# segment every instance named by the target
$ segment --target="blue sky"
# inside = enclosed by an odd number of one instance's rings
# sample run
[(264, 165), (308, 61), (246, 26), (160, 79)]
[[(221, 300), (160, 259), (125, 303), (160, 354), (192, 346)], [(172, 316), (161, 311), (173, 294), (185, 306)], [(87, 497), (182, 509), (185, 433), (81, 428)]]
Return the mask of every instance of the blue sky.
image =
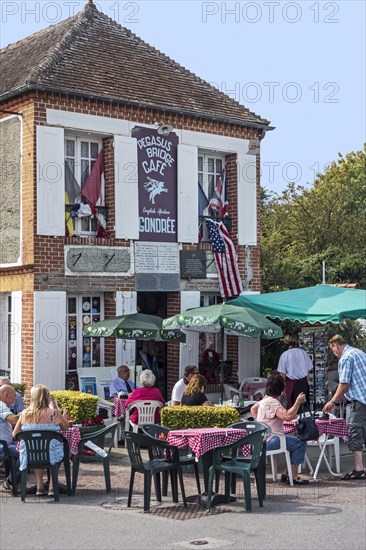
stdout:
[[(361, 149), (365, 140), (365, 4), (364, 0), (318, 1), (285, 1), (203, 2), (195, 0), (187, 1), (118, 1), (100, 0), (95, 2), (98, 8), (147, 42), (202, 78), (211, 83), (256, 113), (269, 120), (276, 129), (268, 133), (262, 143), (261, 167), (262, 185), (279, 193), (291, 181), (304, 185), (313, 183), (316, 171), (323, 172), (327, 163), (337, 159), (337, 154)], [(1, 0), (1, 47), (5, 46), (69, 17), (82, 9), (87, 0), (37, 1)]]

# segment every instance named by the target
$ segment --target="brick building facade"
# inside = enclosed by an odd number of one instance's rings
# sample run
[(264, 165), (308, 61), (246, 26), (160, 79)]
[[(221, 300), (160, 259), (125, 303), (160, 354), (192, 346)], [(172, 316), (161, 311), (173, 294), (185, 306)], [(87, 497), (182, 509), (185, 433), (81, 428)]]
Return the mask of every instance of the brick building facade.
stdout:
[[(1, 50), (2, 83), (0, 113), (2, 164), (0, 185), (2, 204), (0, 248), (0, 301), (1, 333), (0, 369), (10, 372), (12, 380), (25, 382), (28, 387), (41, 381), (53, 389), (73, 386), (77, 368), (140, 362), (141, 351), (157, 358), (161, 388), (168, 396), (186, 363), (198, 363), (204, 347), (212, 344), (233, 361), (232, 384), (237, 381), (238, 373), (258, 374), (258, 342), (228, 337), (225, 345), (206, 336), (188, 335), (186, 344), (173, 343), (137, 344), (109, 339), (89, 341), (82, 336), (82, 329), (92, 321), (137, 310), (166, 317), (188, 308), (220, 300), (217, 274), (212, 259), (211, 245), (205, 236), (199, 210), (198, 175), (200, 171), (206, 195), (224, 165), (226, 169), (231, 237), (237, 250), (240, 273), (246, 291), (260, 291), (259, 250), (259, 154), (251, 154), (251, 144), (259, 145), (270, 124), (186, 70), (101, 13), (90, 1), (80, 14)], [(160, 231), (144, 237), (141, 232), (143, 221), (156, 227), (139, 213), (139, 198), (145, 184), (137, 174), (139, 141), (133, 134), (145, 129), (152, 140), (162, 146), (148, 149), (157, 168), (159, 155), (176, 167), (176, 222), (168, 243)], [(72, 167), (74, 179), (81, 187), (102, 151), (104, 168), (96, 216), (71, 218), (72, 229), (70, 234), (70, 207), (65, 196), (68, 167)], [(203, 251), (207, 270), (206, 277), (183, 277), (179, 269), (181, 251)], [(161, 192), (150, 206), (163, 218), (167, 192)], [(173, 135), (177, 140), (177, 154), (172, 160), (166, 152)], [(91, 61), (91, 44), (102, 53)], [(103, 228), (102, 236), (96, 236), (99, 221)]]

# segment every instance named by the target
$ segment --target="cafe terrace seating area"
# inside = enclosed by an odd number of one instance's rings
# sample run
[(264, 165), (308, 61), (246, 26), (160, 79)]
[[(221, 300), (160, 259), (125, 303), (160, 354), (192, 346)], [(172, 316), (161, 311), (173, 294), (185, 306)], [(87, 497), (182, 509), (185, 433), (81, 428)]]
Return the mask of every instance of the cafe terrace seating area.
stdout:
[[(243, 421), (223, 427), (168, 429), (152, 422), (140, 425), (137, 433), (134, 429), (127, 430), (126, 416), (119, 416), (118, 420), (82, 433), (80, 426), (73, 425), (63, 434), (65, 443), (65, 456), (60, 468), (51, 466), (47, 460), (47, 446), (52, 435), (32, 437), (27, 439), (38, 439), (38, 446), (33, 442), (28, 451), (30, 471), (22, 476), (21, 499), (26, 504), (35, 500), (51, 504), (64, 501), (77, 503), (79, 496), (93, 495), (92, 498), (108, 498), (109, 503), (123, 509), (131, 507), (142, 512), (157, 512), (163, 508), (177, 507), (181, 514), (189, 513), (190, 507), (195, 506), (195, 510), (217, 512), (217, 508), (228, 507), (237, 511), (259, 513), (267, 504), (266, 495), (284, 492), (285, 487), (281, 483), (273, 481), (271, 463), (266, 454), (265, 441), (271, 431), (263, 428), (263, 424), (251, 421)], [(310, 444), (302, 476), (308, 477), (321, 491), (322, 485), (334, 481), (339, 474), (341, 458), (348, 453), (343, 440), (347, 439), (347, 426), (344, 419), (331, 418), (327, 420), (317, 420), (320, 436), (319, 444)], [(53, 477), (54, 495), (47, 498), (36, 496), (31, 469), (37, 466), (47, 468)], [(326, 452), (330, 449), (338, 454), (335, 461), (337, 472), (333, 472)], [(285, 453), (277, 456), (279, 469), (285, 467)], [(285, 432), (293, 433), (294, 423), (285, 423)], [(117, 430), (125, 436), (114, 446)], [(4, 463), (6, 471), (13, 466), (11, 459), (7, 458)], [(219, 407), (223, 414), (232, 407)], [(286, 487), (287, 495), (291, 498), (290, 488)], [(340, 445), (333, 445), (335, 438)], [(24, 439), (20, 433), (17, 439)], [(311, 483), (303, 491), (309, 490)]]

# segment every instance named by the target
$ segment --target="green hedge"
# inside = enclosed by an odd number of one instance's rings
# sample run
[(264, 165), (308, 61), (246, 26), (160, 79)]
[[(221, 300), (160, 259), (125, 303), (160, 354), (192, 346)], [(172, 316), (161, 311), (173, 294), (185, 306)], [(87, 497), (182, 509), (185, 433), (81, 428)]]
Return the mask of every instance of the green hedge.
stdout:
[(161, 409), (161, 425), (171, 429), (203, 428), (208, 427), (226, 427), (240, 420), (239, 413), (233, 407), (227, 406), (218, 407), (202, 406), (193, 407), (183, 406), (168, 406)]
[(78, 391), (64, 390), (59, 390), (55, 391), (50, 391), (51, 395), (57, 400), (58, 406), (61, 411), (62, 412), (66, 411), (67, 415), (76, 423), (81, 423), (85, 420), (94, 418), (97, 413), (98, 396), (93, 395)]

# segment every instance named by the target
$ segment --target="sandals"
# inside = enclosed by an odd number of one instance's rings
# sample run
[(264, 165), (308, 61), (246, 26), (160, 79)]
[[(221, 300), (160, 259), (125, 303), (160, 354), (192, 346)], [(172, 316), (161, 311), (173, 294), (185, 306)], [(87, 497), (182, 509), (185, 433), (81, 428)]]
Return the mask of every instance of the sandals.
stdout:
[[(309, 484), (309, 480), (301, 479), (299, 477), (293, 480), (293, 484), (299, 486), (307, 485)], [(290, 481), (288, 476), (284, 474), (282, 474), (281, 477), (281, 482), (290, 485)]]
[(361, 479), (362, 477), (366, 477), (366, 473), (365, 470), (362, 470), (358, 471), (354, 469), (352, 472), (348, 473), (345, 474), (341, 476), (341, 479), (344, 480)]

